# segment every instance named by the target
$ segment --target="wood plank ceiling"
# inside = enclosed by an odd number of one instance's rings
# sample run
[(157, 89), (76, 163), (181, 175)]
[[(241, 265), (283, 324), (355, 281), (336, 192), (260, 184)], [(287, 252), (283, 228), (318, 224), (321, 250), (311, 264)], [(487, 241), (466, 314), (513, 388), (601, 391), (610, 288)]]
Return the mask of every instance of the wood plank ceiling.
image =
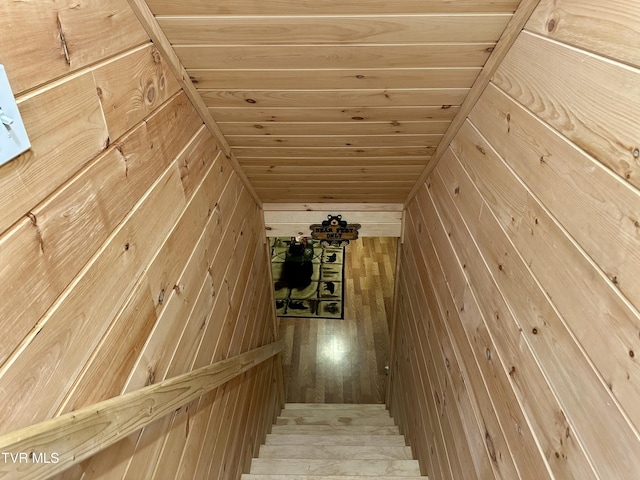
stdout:
[(518, 0), (400, 0), (385, 2), (376, 0), (146, 0), (149, 7), (179, 57), (260, 198), (265, 202), (404, 202), (444, 134), (517, 7)]

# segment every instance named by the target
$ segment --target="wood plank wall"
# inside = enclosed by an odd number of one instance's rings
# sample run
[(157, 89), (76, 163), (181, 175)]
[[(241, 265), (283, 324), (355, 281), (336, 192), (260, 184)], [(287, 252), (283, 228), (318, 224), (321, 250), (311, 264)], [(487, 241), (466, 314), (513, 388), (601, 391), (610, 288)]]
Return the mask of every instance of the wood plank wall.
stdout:
[[(0, 5), (0, 29), (24, 33), (8, 37), (0, 59), (6, 68), (34, 148), (0, 168), (0, 362), (0, 432), (7, 432), (88, 405), (274, 341), (276, 331), (262, 211), (234, 172), (125, 0), (91, 0), (80, 3), (53, 0), (45, 2), (5, 2)], [(268, 362), (69, 470), (62, 478), (224, 478), (235, 479), (253, 456), (276, 411), (275, 362)]]
[(392, 369), (391, 408), (432, 480), (466, 478), (636, 479), (640, 470), (640, 335), (640, 125), (635, 118), (640, 107), (639, 4), (631, 1), (542, 0), (433, 174), (407, 207), (398, 286), (398, 312)]

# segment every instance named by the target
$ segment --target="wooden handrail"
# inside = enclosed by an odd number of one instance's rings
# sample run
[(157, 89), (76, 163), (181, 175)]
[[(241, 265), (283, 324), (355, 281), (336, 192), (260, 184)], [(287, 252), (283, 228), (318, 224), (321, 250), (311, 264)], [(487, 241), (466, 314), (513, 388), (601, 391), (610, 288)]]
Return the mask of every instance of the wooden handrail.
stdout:
[(105, 449), (125, 437), (221, 385), (281, 352), (284, 346), (283, 339), (275, 342), (141, 389), (97, 403), (46, 421), (0, 436), (0, 479), (45, 479), (57, 474)]

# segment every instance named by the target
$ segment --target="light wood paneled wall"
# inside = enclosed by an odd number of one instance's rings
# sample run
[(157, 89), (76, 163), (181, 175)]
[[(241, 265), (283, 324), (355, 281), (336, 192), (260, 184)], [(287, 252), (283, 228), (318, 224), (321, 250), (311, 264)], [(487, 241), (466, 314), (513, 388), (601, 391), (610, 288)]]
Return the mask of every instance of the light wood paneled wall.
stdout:
[[(0, 7), (0, 24), (7, 32), (18, 27), (26, 34), (13, 37), (11, 48), (3, 48), (3, 60), (34, 148), (0, 168), (0, 318), (3, 334), (0, 343), (0, 430), (6, 432), (118, 395), (273, 341), (276, 331), (262, 212), (212, 137), (125, 0), (88, 1), (77, 4), (55, 0), (47, 2), (4, 2)], [(263, 365), (155, 423), (65, 473), (61, 478), (237, 478), (257, 449), (277, 407), (274, 361)]]
[(398, 294), (397, 329), (392, 355), (391, 408), (431, 478), (512, 478), (619, 479), (635, 478), (640, 470), (640, 366), (637, 360), (640, 347), (640, 239), (639, 216), (640, 128), (633, 118), (640, 105), (640, 73), (634, 52), (638, 52), (637, 27), (631, 20), (632, 2), (542, 1), (431, 176), (406, 208)]

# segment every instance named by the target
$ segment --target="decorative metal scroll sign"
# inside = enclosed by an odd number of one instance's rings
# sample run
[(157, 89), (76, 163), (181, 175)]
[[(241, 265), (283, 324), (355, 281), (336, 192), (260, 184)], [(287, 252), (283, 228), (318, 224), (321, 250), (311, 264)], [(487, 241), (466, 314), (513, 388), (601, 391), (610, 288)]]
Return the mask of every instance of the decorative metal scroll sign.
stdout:
[(327, 219), (320, 224), (316, 224), (310, 225), (312, 239), (321, 241), (322, 245), (326, 245), (343, 246), (348, 245), (350, 240), (357, 240), (361, 224), (349, 224), (343, 220), (341, 215), (328, 215)]

